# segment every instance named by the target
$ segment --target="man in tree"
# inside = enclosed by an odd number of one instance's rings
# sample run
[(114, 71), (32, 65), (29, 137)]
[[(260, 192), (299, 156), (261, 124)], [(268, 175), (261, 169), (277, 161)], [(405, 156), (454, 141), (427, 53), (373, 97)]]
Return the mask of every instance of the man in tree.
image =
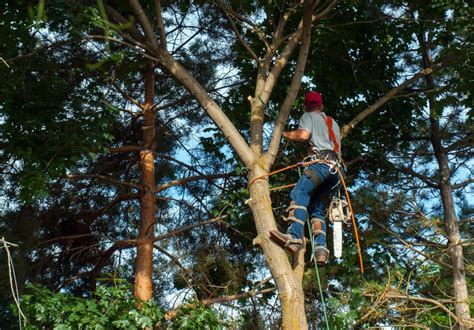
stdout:
[(338, 124), (323, 112), (323, 103), (321, 95), (317, 92), (312, 91), (305, 94), (304, 105), (304, 113), (299, 121), (299, 126), (296, 130), (282, 133), (283, 136), (293, 141), (306, 142), (311, 156), (311, 160), (321, 160), (307, 167), (290, 194), (292, 200), (287, 210), (290, 214), (284, 219), (292, 222), (285, 234), (273, 229), (270, 233), (273, 240), (280, 245), (285, 247), (290, 253), (295, 253), (302, 247), (304, 226), (308, 214), (310, 215), (312, 232), (314, 237), (316, 262), (320, 265), (324, 265), (327, 261), (329, 254), (326, 243), (326, 224), (324, 219), (329, 202), (340, 184), (340, 180), (336, 166), (340, 166), (339, 162), (340, 150), (340, 130)]

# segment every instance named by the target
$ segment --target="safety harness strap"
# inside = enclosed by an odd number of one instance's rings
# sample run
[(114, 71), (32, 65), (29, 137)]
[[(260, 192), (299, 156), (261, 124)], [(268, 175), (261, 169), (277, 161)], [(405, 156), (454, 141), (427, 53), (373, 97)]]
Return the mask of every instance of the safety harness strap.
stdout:
[(321, 219), (314, 217), (312, 219), (311, 217), (312, 231), (313, 235), (316, 236), (320, 235), (321, 234), (325, 236), (326, 236), (326, 234), (324, 230), (323, 232), (322, 226), (323, 222), (325, 225), (325, 221)]
[(340, 154), (340, 147), (335, 136), (334, 130), (333, 129), (332, 118), (328, 115), (326, 115), (326, 123), (328, 128), (329, 134), (329, 136), (334, 145), (333, 151), (334, 151), (339, 154)]
[(307, 208), (303, 206), (300, 206), (295, 204), (291, 204), (286, 210), (288, 212), (289, 212), (295, 209), (301, 209), (305, 211), (306, 212), (307, 212)]
[(330, 139), (333, 143), (334, 146), (332, 150), (338, 154), (340, 154), (340, 147), (338, 142), (337, 141), (333, 128), (333, 120), (329, 115), (325, 114), (324, 115), (320, 112), (315, 112), (317, 113), (325, 119), (329, 134), (329, 137)]
[(301, 220), (296, 218), (296, 217), (293, 216), (285, 217), (284, 216), (282, 217), (284, 221), (291, 221), (299, 223), (303, 225), (305, 224), (304, 221)]

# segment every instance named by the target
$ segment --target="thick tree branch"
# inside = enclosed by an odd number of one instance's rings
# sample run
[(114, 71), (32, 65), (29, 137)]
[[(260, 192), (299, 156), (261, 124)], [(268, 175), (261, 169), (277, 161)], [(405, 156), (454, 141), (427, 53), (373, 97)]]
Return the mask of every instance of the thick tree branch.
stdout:
[[(296, 47), (300, 41), (303, 33), (303, 20), (301, 20), (296, 31), (292, 35), (288, 41), (267, 77), (264, 86), (262, 90), (256, 94), (258, 99), (265, 104), (269, 101), (270, 95), (277, 80), (283, 69), (286, 65), (291, 55)], [(312, 15), (312, 23), (314, 24), (320, 21), (324, 17), (337, 5), (338, 1), (332, 1), (317, 15)], [(313, 1), (310, 8), (314, 8)]]
[[(117, 23), (121, 25), (128, 25), (128, 20), (124, 17), (116, 10), (112, 7), (106, 4), (104, 6), (107, 16), (110, 16), (111, 19)], [(133, 25), (132, 25), (127, 28), (128, 29), (123, 30), (128, 33), (132, 39), (133, 39), (139, 42), (145, 42), (145, 38), (141, 32)]]
[(225, 114), (222, 110), (208, 94), (208, 93), (204, 88), (187, 70), (168, 53), (161, 51), (160, 54), (159, 62), (165, 70), (166, 70), (191, 93), (228, 140), (245, 165), (250, 166), (253, 162), (255, 157), (249, 146), (232, 122)]
[[(302, 3), (298, 2), (294, 2), (291, 6), (285, 9), (278, 22), (278, 24), (275, 30), (274, 35), (274, 41), (275, 39), (274, 45), (276, 49), (278, 49), (283, 39), (283, 35), (284, 29), (289, 18), (296, 10), (298, 6)], [(314, 7), (308, 8), (310, 11), (312, 13), (314, 9)]]
[(260, 290), (254, 290), (238, 294), (213, 298), (205, 299), (200, 302), (205, 305), (209, 305), (219, 303), (223, 303), (242, 299), (252, 297), (258, 295), (272, 292), (276, 290), (277, 288), (275, 287), (271, 287), (273, 288), (269, 288)]
[(269, 148), (265, 156), (266, 158), (265, 162), (267, 167), (270, 168), (274, 162), (277, 155), (280, 143), (282, 130), (287, 121), (288, 115), (295, 100), (300, 86), (302, 77), (304, 73), (306, 62), (308, 57), (311, 40), (312, 20), (311, 9), (313, 6), (314, 1), (305, 1), (304, 4), (303, 30), (302, 37), (302, 42), (294, 74), (291, 83), (277, 119)]
[(129, 3), (133, 10), (144, 32), (146, 38), (147, 44), (155, 50), (159, 49), (159, 46), (154, 33), (152, 25), (149, 19), (143, 9), (138, 0), (129, 0)]
[(418, 73), (413, 76), (398, 86), (392, 89), (388, 92), (382, 97), (373, 104), (368, 107), (360, 113), (346, 125), (342, 128), (341, 133), (341, 139), (348, 135), (351, 130), (363, 120), (370, 115), (376, 111), (386, 103), (393, 98), (404, 89), (408, 86), (415, 82), (419, 79), (423, 77), (431, 74), (437, 71), (442, 68), (445, 64), (442, 62), (433, 65), (429, 68), (425, 69)]
[(155, 14), (160, 37), (160, 46), (163, 50), (167, 51), (167, 41), (165, 28), (163, 23), (162, 14), (161, 1), (159, 0), (155, 0)]
[(394, 166), (395, 169), (403, 173), (413, 176), (417, 178), (423, 182), (428, 186), (432, 188), (439, 189), (439, 183), (430, 177), (420, 174), (412, 169), (407, 167), (405, 167), (398, 165), (399, 166)]

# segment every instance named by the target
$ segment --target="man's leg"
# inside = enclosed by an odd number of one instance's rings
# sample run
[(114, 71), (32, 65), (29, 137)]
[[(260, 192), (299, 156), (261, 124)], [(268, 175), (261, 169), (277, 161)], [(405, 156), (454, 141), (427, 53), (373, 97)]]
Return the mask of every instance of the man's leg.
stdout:
[(314, 182), (307, 174), (303, 174), (298, 181), (295, 187), (290, 194), (292, 201), (288, 209), (288, 217), (284, 220), (291, 221), (286, 234), (284, 234), (278, 231), (271, 231), (270, 236), (274, 241), (283, 246), (291, 253), (295, 253), (302, 247), (304, 226), (307, 216), (307, 209), (310, 199), (310, 197), (315, 188)]
[(318, 190), (314, 197), (314, 205), (311, 211), (311, 228), (313, 236), (314, 242), (314, 248), (315, 258), (318, 265), (322, 265), (326, 264), (329, 255), (329, 251), (327, 248), (326, 237), (327, 225), (325, 221), (325, 217), (327, 206), (326, 200), (324, 200), (326, 196), (322, 195)]
[(311, 226), (314, 239), (314, 246), (316, 261), (319, 265), (324, 265), (327, 261), (329, 254), (329, 250), (327, 249), (326, 236), (327, 226), (325, 218), (327, 210), (327, 208), (339, 185), (339, 178), (337, 174), (330, 174), (327, 178), (315, 192), (313, 198), (313, 206), (310, 211), (311, 221)]

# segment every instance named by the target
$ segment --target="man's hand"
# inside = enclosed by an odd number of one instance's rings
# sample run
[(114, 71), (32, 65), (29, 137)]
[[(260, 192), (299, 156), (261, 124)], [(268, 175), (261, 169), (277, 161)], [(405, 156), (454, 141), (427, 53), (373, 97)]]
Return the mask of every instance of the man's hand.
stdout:
[(307, 131), (303, 129), (297, 129), (297, 130), (286, 132), (282, 132), (282, 134), (284, 137), (294, 141), (303, 142), (309, 139), (310, 135), (311, 134)]

